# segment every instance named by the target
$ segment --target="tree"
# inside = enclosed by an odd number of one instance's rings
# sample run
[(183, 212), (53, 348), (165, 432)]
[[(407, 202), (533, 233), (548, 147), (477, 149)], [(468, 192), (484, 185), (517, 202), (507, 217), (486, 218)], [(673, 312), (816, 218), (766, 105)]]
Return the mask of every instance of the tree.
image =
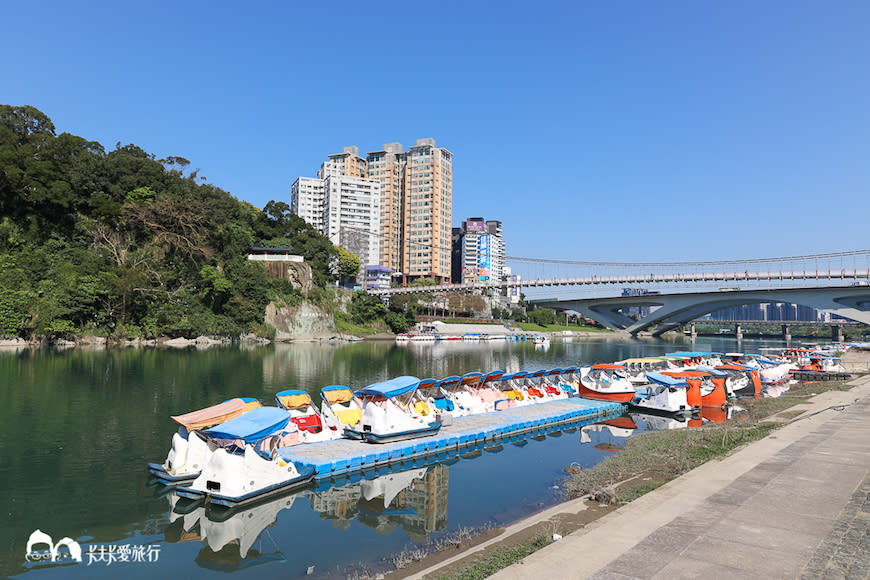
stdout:
[(555, 310), (544, 308), (536, 308), (528, 313), (528, 317), (530, 321), (543, 326), (554, 324), (555, 320)]
[(338, 273), (343, 278), (355, 278), (359, 275), (361, 263), (359, 257), (342, 247), (337, 247), (338, 255)]
[(384, 316), (388, 314), (388, 309), (378, 297), (361, 290), (353, 293), (351, 300), (350, 313), (353, 321), (358, 324), (366, 324)]

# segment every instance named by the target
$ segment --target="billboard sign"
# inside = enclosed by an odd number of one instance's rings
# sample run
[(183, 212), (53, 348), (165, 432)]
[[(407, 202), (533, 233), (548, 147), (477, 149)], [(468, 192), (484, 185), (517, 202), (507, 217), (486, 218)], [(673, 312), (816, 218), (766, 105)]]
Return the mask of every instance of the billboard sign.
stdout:
[(466, 221), (465, 224), (465, 233), (487, 234), (488, 230), (485, 221)]
[(478, 240), (478, 257), (479, 277), (480, 281), (487, 281), (490, 279), (491, 259), (491, 242), (489, 233), (480, 236)]

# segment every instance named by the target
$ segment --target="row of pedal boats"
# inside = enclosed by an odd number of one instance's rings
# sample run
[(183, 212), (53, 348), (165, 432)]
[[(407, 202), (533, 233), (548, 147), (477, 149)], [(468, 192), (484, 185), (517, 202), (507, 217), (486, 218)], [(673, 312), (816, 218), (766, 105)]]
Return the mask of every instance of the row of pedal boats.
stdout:
[(344, 438), (375, 444), (434, 435), (456, 417), (505, 411), (513, 408), (576, 397), (627, 404), (642, 412), (666, 415), (690, 415), (705, 407), (722, 407), (731, 398), (763, 395), (763, 373), (781, 365), (781, 377), (785, 377), (792, 363), (753, 357), (695, 352), (601, 364), (508, 373), (498, 370), (487, 373), (475, 372), (438, 379), (423, 379), (405, 375), (356, 390), (340, 384), (321, 388), (322, 403), (318, 410), (308, 392), (294, 389), (278, 392), (275, 406), (265, 406), (254, 398), (235, 398), (204, 409), (171, 418), (179, 426), (164, 463), (149, 463), (149, 470), (160, 484), (178, 486), (178, 496), (193, 500), (206, 498), (213, 503), (230, 506), (310, 481), (316, 475), (312, 466), (292, 460), (294, 446)]

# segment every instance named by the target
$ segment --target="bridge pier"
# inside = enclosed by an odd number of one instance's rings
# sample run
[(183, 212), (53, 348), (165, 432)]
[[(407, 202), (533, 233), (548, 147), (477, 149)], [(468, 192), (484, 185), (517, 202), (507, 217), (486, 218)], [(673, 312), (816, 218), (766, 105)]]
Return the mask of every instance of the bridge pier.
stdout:
[(696, 327), (695, 323), (690, 323), (689, 327), (690, 331), (690, 337), (693, 339), (697, 338), (697, 334)]
[(844, 336), (843, 329), (841, 325), (832, 325), (831, 328), (832, 332), (831, 336), (832, 338), (832, 342), (844, 342)]
[(786, 324), (783, 324), (782, 326), (783, 340), (787, 342), (791, 340), (790, 325)]
[(743, 337), (743, 332), (742, 327), (740, 324), (736, 324), (735, 334), (737, 340), (742, 340), (744, 336)]

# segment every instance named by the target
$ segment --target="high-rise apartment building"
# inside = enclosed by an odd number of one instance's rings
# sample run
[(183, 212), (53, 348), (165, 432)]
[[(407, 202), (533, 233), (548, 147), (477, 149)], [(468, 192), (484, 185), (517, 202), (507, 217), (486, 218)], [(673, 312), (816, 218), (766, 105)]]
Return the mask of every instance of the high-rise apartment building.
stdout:
[[(298, 214), (333, 239), (332, 231), (342, 231), (342, 219), (350, 220), (353, 214), (334, 212), (332, 206), (327, 207), (332, 194), (326, 180), (346, 179), (342, 186), (350, 197), (351, 182), (358, 192), (364, 190), (363, 185), (378, 183), (380, 196), (379, 221), (367, 220), (368, 227), (377, 227), (374, 234), (378, 242), (378, 264), (402, 274), (403, 281), (432, 276), (442, 281), (450, 280), (453, 171), (453, 154), (446, 149), (437, 147), (434, 139), (419, 139), (406, 153), (400, 143), (387, 143), (379, 150), (369, 152), (365, 159), (359, 156), (357, 147), (345, 147), (340, 154), (329, 155), (317, 173), (318, 179), (299, 177), (291, 188), (291, 208)], [(345, 227), (345, 231), (360, 230), (360, 219), (355, 224)], [(334, 180), (332, 188), (339, 187)]]
[(464, 221), (460, 228), (456, 228), (453, 236), (454, 254), (459, 260), (460, 264), (452, 281), (460, 283), (500, 281), (505, 274), (505, 248), (501, 222), (496, 220), (485, 221), (479, 217), (472, 217)]
[(443, 281), (450, 280), (450, 250), (452, 211), (452, 153), (445, 149), (436, 147), (434, 139), (419, 139), (405, 156), (404, 215), (403, 271), (407, 279), (433, 277)]
[(366, 156), (368, 177), (379, 181), (381, 185), (381, 199), (380, 264), (396, 272), (403, 272), (404, 190), (405, 156), (402, 151), (402, 145), (398, 143), (388, 143), (380, 150), (369, 152)]
[(378, 264), (380, 253), (379, 237), (381, 192), (379, 182), (359, 177), (352, 177), (334, 173), (324, 173), (325, 178), (299, 177), (291, 186), (291, 210), (317, 229), (322, 234), (328, 236), (332, 243), (350, 251), (359, 257), (362, 266)]

